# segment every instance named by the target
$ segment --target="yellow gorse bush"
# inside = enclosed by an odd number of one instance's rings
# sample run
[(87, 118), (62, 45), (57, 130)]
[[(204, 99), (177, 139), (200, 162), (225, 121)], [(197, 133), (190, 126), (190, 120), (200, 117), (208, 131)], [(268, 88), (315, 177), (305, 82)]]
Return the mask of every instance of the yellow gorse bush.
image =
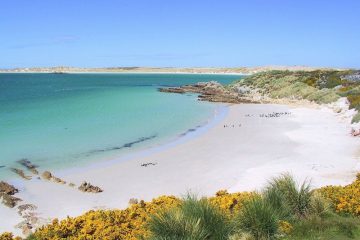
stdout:
[(16, 237), (14, 238), (13, 234), (8, 232), (6, 232), (0, 235), (0, 240), (21, 240), (21, 239), (20, 237)]
[(331, 200), (333, 206), (336, 212), (341, 213), (346, 213), (360, 216), (360, 174), (358, 174), (356, 180), (352, 183), (348, 185), (344, 186), (328, 186), (321, 188), (317, 190), (325, 197)]
[(247, 192), (229, 193), (225, 190), (219, 190), (214, 197), (210, 197), (209, 200), (213, 205), (218, 207), (226, 213), (230, 217), (239, 212), (244, 202), (249, 200), (258, 195), (257, 193), (251, 192)]
[[(141, 201), (130, 205), (127, 209), (121, 210), (93, 210), (88, 212), (83, 215), (76, 217), (69, 217), (63, 220), (54, 219), (51, 224), (41, 227), (35, 231), (34, 236), (36, 239), (49, 240), (55, 240), (66, 239), (70, 240), (81, 239), (87, 239), (98, 240), (103, 239), (110, 240), (121, 239), (132, 240), (139, 239), (140, 236), (145, 237), (150, 236), (146, 228), (146, 223), (151, 215), (164, 210), (177, 206), (181, 203), (181, 199), (171, 196), (162, 196), (154, 199), (150, 202)], [(226, 212), (231, 217), (240, 210), (243, 203), (257, 194), (248, 192), (236, 193), (229, 193), (225, 190), (217, 192), (216, 196), (209, 198), (211, 204), (218, 207)], [(13, 240), (12, 234), (6, 233), (0, 236), (0, 240)]]
[(173, 196), (161, 196), (149, 202), (145, 202), (141, 201), (123, 210), (102, 210), (90, 211), (78, 217), (71, 218), (69, 217), (59, 222), (56, 218), (51, 224), (38, 229), (34, 234), (34, 237), (38, 239), (91, 239), (137, 239), (138, 236), (146, 236), (147, 234), (144, 225), (151, 214), (153, 214), (161, 210), (176, 206), (180, 203), (179, 199)]

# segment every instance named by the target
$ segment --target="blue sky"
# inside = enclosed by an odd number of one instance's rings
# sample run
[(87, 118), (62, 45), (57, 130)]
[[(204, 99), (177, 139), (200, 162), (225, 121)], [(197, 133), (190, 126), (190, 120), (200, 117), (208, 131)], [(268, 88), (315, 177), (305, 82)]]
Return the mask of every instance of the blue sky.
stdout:
[(300, 1), (284, 0), (251, 0), (245, 1), (237, 0), (181, 0), (127, 0), (5, 0), (0, 2), (0, 68), (47, 66), (55, 66), (59, 65), (85, 67), (141, 66), (182, 67), (226, 67), (272, 65), (300, 65), (346, 67), (360, 67), (360, 0), (304, 0)]

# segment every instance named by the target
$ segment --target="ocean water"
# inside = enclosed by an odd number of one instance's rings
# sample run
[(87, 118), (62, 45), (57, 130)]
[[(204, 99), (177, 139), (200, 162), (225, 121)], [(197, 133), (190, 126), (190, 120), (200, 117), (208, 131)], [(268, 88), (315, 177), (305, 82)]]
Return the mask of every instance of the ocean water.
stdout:
[(157, 88), (161, 86), (176, 86), (204, 81), (214, 80), (227, 84), (242, 77), (231, 75), (166, 74), (28, 74), (0, 74), (0, 179), (6, 179), (14, 176), (10, 169), (12, 167), (19, 167), (18, 160), (26, 158), (43, 169), (55, 170), (86, 165), (95, 161), (102, 161), (166, 143), (196, 127), (204, 124), (212, 118), (219, 104), (199, 102), (195, 94), (188, 94), (182, 95), (157, 92)]

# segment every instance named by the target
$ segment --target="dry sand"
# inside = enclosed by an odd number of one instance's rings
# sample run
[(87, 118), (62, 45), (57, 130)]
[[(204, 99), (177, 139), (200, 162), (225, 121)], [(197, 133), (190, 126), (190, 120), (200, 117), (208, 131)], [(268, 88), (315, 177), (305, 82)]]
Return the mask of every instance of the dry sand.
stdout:
[[(55, 217), (62, 218), (79, 215), (90, 209), (107, 208), (125, 208), (130, 198), (149, 200), (159, 195), (172, 194), (179, 196), (189, 191), (202, 195), (213, 195), (217, 190), (224, 189), (239, 191), (260, 189), (270, 177), (285, 172), (291, 172), (298, 180), (311, 179), (314, 187), (332, 184), (346, 184), (351, 182), (359, 168), (358, 151), (360, 144), (360, 139), (351, 136), (349, 118), (342, 119), (330, 109), (326, 108), (319, 109), (298, 107), (292, 108), (282, 105), (254, 105), (243, 104), (229, 106), (228, 113), (219, 123), (194, 137), (180, 143), (144, 156), (125, 161), (115, 159), (108, 163), (96, 164), (84, 169), (57, 173), (55, 168), (50, 170), (65, 180), (79, 185), (84, 179), (104, 189), (104, 193), (94, 194), (81, 192), (68, 186), (37, 179), (12, 182), (21, 189), (18, 196), (28, 203), (32, 203), (38, 206), (37, 214), (45, 221)], [(21, 221), (15, 210), (0, 206), (0, 231), (14, 231), (14, 225)], [(260, 114), (267, 114), (274, 112), (288, 112), (292, 114), (274, 118), (260, 117)], [(157, 163), (143, 168), (142, 163)]]

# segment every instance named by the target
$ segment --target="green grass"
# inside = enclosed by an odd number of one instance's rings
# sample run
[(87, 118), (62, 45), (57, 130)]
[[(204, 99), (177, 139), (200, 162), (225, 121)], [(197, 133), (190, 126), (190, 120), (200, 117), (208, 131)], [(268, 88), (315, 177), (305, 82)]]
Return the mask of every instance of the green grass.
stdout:
[(352, 122), (353, 123), (355, 123), (360, 122), (360, 113), (358, 113), (353, 117)]
[(293, 232), (289, 235), (279, 239), (286, 240), (304, 240), (302, 239), (311, 240), (330, 240), (341, 240), (360, 239), (360, 228), (359, 230), (360, 223), (359, 219), (354, 217), (342, 217), (337, 215), (333, 215), (333, 216), (325, 218), (314, 217), (307, 219), (302, 220), (295, 223)]

